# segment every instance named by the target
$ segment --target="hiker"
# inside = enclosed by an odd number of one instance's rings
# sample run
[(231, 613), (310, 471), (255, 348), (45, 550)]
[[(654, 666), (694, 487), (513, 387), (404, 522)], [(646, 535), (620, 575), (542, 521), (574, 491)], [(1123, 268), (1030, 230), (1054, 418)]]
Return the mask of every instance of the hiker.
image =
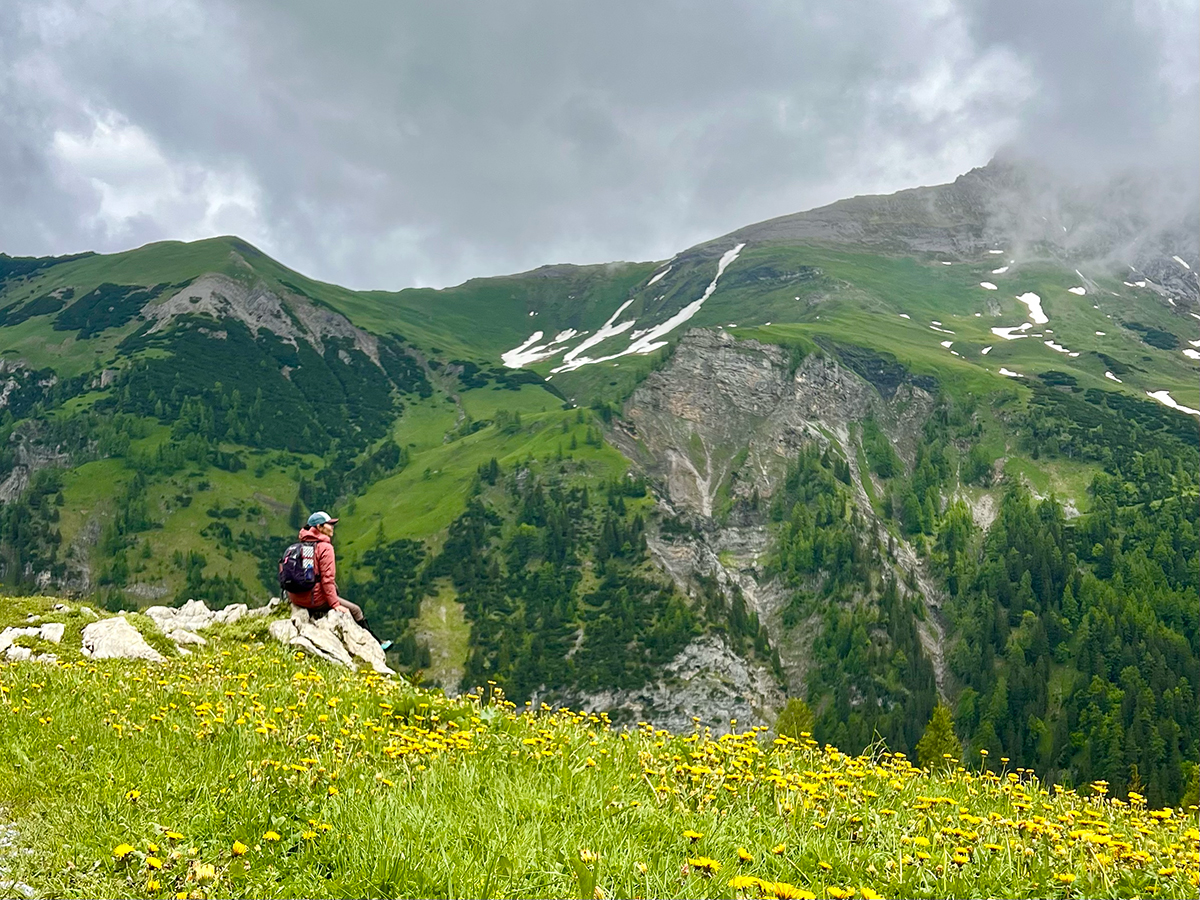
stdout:
[[(309, 516), (306, 527), (299, 532), (298, 541), (305, 545), (312, 545), (312, 566), (315, 582), (311, 590), (301, 593), (285, 592), (292, 605), (318, 613), (333, 609), (344, 608), (360, 626), (369, 631), (364, 614), (360, 606), (339, 596), (336, 585), (336, 561), (332, 541), (335, 526), (338, 520), (324, 511), (316, 511)], [(380, 643), (385, 651), (390, 646), (391, 641)]]

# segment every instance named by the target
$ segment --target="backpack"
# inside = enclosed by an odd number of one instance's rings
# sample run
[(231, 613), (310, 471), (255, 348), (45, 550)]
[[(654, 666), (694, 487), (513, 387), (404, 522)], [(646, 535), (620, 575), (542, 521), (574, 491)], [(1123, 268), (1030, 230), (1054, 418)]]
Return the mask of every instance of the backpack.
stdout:
[(315, 565), (315, 542), (302, 541), (291, 544), (285, 551), (279, 562), (279, 583), (282, 590), (294, 594), (304, 594), (310, 592), (321, 579)]

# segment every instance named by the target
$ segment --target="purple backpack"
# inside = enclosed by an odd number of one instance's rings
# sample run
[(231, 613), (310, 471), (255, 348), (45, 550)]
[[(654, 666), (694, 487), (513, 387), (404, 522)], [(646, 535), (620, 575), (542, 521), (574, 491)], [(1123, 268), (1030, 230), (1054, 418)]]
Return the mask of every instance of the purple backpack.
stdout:
[(302, 541), (290, 545), (285, 551), (279, 562), (279, 583), (282, 590), (294, 594), (304, 594), (310, 592), (321, 579), (315, 565), (315, 542)]

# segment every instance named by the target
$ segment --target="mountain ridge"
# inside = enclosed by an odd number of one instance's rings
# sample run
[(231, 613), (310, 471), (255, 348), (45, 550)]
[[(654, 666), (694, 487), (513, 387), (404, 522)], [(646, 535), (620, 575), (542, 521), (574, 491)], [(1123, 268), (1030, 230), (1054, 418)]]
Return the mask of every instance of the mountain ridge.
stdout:
[[(936, 701), (953, 702), (964, 741), (1066, 780), (1101, 777), (1125, 790), (1135, 765), (1160, 799), (1176, 793), (1197, 753), (1198, 722), (1178, 706), (1200, 688), (1168, 681), (1198, 657), (1196, 622), (1178, 607), (1195, 567), (1194, 473), (1200, 442), (1195, 249), (1149, 239), (1130, 245), (1133, 225), (1092, 228), (1079, 201), (1022, 243), (993, 212), (1027, 189), (1011, 169), (988, 166), (947, 185), (849, 201), (740, 229), (658, 262), (550, 266), (436, 290), (353, 291), (296, 274), (235, 236), (42, 262), (1, 257), (0, 576), (10, 588), (85, 592), (112, 609), (200, 598), (216, 606), (266, 597), (279, 548), (311, 508), (338, 514), (344, 589), (397, 644), (389, 662), (409, 672), (437, 669), (449, 691), (492, 679), (517, 698), (570, 704), (656, 722), (770, 721), (791, 701), (809, 702), (817, 735), (855, 752), (881, 734), (893, 749), (910, 753)], [(1156, 261), (1135, 273), (1111, 267), (1122, 246), (1150, 247)], [(1149, 721), (1155, 732), (1117, 750), (1104, 743)], [(1137, 621), (1144, 634), (1127, 644), (1113, 623)], [(1155, 699), (1117, 704), (1114, 691)], [(996, 183), (1014, 192), (990, 206)]]

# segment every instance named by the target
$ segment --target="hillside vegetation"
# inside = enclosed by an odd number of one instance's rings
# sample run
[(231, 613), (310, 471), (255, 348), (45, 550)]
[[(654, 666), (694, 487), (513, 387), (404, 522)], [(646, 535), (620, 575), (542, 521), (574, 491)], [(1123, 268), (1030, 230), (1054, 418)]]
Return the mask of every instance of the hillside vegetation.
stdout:
[[(64, 638), (59, 664), (0, 664), (0, 777), (5, 785), (3, 811), (21, 849), (0, 851), (4, 877), (49, 896), (458, 896), (915, 897), (990, 896), (1036, 897), (1195, 896), (1198, 875), (1196, 809), (1153, 809), (1136, 793), (1122, 803), (1100, 781), (1077, 792), (1046, 785), (1023, 768), (982, 771), (978, 759), (937, 759), (925, 771), (879, 746), (853, 758), (798, 732), (795, 737), (739, 726), (719, 738), (704, 728), (677, 735), (644, 724), (617, 731), (600, 715), (515, 708), (491, 685), (453, 701), (397, 680), (306, 663), (272, 641), (264, 645), (265, 619), (209, 631), (210, 645), (160, 665), (80, 659)], [(12, 600), (8, 608), (77, 624), (81, 612), (52, 613), (49, 601)]]
[(1104, 780), (1112, 797), (1164, 808), (1185, 801), (1200, 763), (1200, 493), (1200, 285), (1193, 224), (1147, 237), (1137, 221), (1072, 207), (1068, 217), (1009, 168), (995, 164), (938, 187), (851, 201), (757, 225), (685, 250), (668, 261), (552, 266), (438, 290), (353, 291), (290, 271), (238, 237), (154, 244), (124, 253), (40, 259), (0, 257), (0, 586), (15, 597), (55, 593), (114, 613), (187, 602), (262, 604), (276, 590), (275, 561), (313, 509), (338, 515), (338, 585), (393, 645), (387, 661), (410, 679), (454, 695), (483, 683), (515, 701), (608, 711), (611, 721), (725, 730), (800, 720), (816, 741), (855, 754), (900, 753), (916, 764), (930, 718), (952, 714), (951, 735), (984, 781), (1015, 770), (1076, 790)]

